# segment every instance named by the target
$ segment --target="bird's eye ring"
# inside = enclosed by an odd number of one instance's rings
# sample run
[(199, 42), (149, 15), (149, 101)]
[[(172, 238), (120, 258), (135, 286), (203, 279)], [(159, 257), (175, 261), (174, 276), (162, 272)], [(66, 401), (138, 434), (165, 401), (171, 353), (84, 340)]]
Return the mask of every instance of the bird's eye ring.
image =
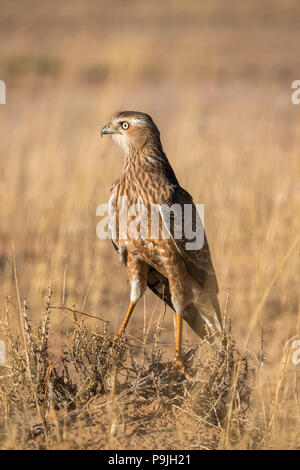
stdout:
[(130, 127), (129, 126), (128, 122), (122, 122), (122, 127), (125, 131), (126, 130)]

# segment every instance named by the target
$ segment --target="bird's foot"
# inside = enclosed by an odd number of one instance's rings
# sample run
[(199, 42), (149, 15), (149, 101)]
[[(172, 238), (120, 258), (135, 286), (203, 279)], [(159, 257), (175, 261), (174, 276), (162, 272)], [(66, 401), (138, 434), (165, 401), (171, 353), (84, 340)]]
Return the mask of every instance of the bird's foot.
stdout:
[(173, 361), (173, 366), (183, 374), (186, 378), (186, 379), (190, 379), (190, 376), (186, 371), (181, 358), (179, 355), (176, 355)]
[(120, 327), (118, 331), (113, 338), (114, 343), (115, 342), (121, 339), (125, 334), (124, 328), (122, 327)]

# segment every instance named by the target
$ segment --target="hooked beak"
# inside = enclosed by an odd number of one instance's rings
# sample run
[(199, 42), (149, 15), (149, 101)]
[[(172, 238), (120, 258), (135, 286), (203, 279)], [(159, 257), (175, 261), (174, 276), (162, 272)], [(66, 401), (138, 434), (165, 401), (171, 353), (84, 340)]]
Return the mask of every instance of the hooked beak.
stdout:
[(117, 132), (108, 126), (110, 125), (105, 125), (101, 130), (101, 136), (102, 138), (104, 134), (112, 134)]

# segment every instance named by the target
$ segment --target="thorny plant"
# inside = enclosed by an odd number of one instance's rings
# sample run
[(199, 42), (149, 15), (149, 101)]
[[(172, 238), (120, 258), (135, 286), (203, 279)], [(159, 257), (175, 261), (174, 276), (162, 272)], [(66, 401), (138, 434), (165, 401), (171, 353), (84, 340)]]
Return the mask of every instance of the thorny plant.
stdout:
[(101, 332), (89, 329), (83, 320), (77, 317), (75, 308), (71, 309), (75, 326), (72, 335), (68, 335), (66, 344), (58, 357), (53, 356), (49, 342), (51, 317), (54, 313), (51, 303), (51, 288), (49, 288), (45, 309), (39, 325), (34, 328), (29, 317), (29, 309), (25, 300), (23, 304), (21, 334), (12, 326), (11, 307), (8, 300), (4, 315), (0, 316), (0, 332), (7, 346), (7, 364), (0, 366), (0, 442), (5, 439), (9, 428), (8, 424), (12, 419), (21, 428), (24, 424), (24, 416), (30, 416), (27, 425), (27, 432), (31, 439), (34, 434), (32, 422), (39, 422), (47, 446), (47, 435), (51, 409), (69, 412), (82, 410), (95, 399), (102, 396), (109, 396), (108, 401), (115, 403), (117, 398), (117, 407), (113, 413), (115, 422), (119, 419), (116, 409), (122, 404), (145, 402), (155, 404), (167, 408), (177, 407), (211, 425), (221, 428), (225, 419), (228, 400), (231, 395), (234, 372), (238, 361), (242, 361), (235, 389), (234, 407), (236, 424), (241, 427), (249, 401), (250, 389), (247, 384), (248, 370), (248, 360), (239, 358), (232, 336), (230, 325), (226, 324), (221, 346), (204, 340), (197, 349), (186, 347), (183, 353), (183, 359), (189, 379), (174, 368), (172, 362), (163, 362), (163, 353), (156, 347), (144, 351), (144, 357), (142, 363), (132, 353), (124, 337), (114, 340), (109, 332), (107, 322)]

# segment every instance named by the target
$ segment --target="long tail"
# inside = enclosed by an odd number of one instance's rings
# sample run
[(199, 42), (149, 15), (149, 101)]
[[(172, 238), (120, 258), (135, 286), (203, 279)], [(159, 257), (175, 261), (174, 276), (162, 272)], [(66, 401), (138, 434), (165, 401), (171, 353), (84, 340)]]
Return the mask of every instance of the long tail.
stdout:
[[(149, 288), (159, 297), (170, 306), (171, 309), (175, 311), (174, 307), (171, 300), (171, 294), (167, 278), (151, 267), (149, 270), (147, 283)], [(198, 336), (202, 338), (207, 335), (207, 324), (199, 312), (199, 308), (194, 304), (190, 304), (185, 310), (183, 316), (185, 320)], [(210, 307), (212, 315), (208, 317), (214, 317), (213, 326), (215, 330), (221, 332), (222, 330), (222, 320), (220, 308), (217, 296), (215, 292), (210, 292)], [(205, 312), (203, 312), (204, 316)]]
[[(196, 305), (190, 304), (186, 309), (184, 313), (184, 319), (199, 337), (203, 338), (203, 337), (207, 336), (208, 330), (207, 324), (203, 317), (204, 315), (205, 317), (205, 312), (203, 312), (203, 316), (200, 314), (199, 309)], [(222, 321), (220, 308), (217, 296), (213, 295), (211, 297), (211, 304), (213, 312), (213, 321), (211, 321), (213, 331), (210, 331), (210, 333), (216, 332), (217, 333), (222, 333)], [(212, 314), (208, 316), (212, 319)]]

